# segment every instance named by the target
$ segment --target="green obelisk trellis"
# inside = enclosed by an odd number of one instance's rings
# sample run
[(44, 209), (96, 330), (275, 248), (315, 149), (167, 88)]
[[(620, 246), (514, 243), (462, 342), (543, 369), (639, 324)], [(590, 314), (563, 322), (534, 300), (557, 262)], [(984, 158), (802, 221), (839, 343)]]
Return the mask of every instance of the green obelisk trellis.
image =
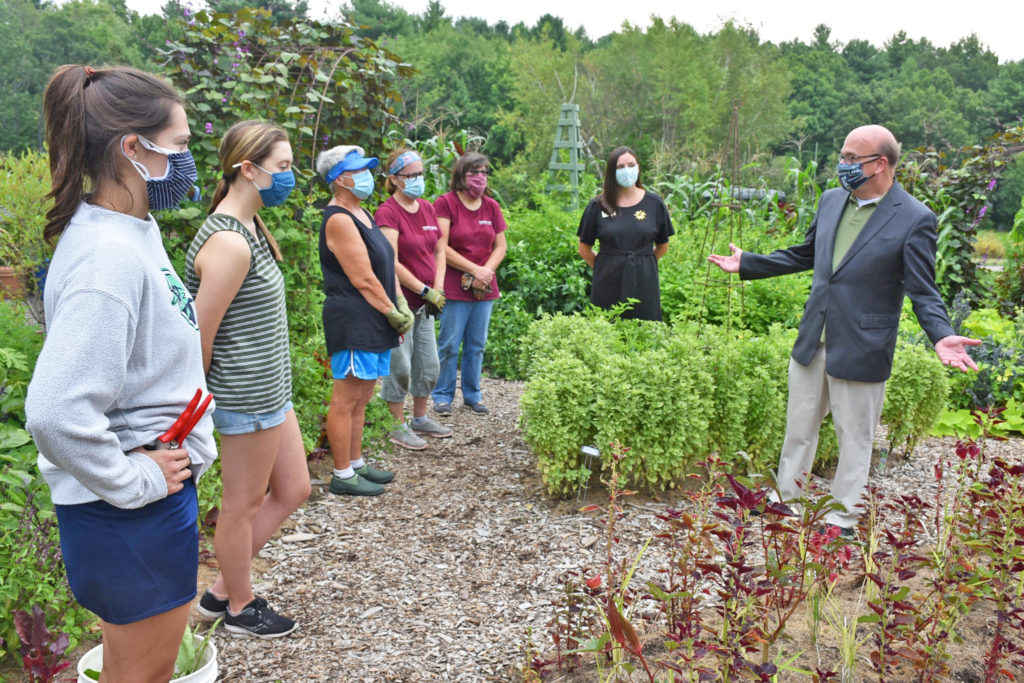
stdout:
[[(572, 193), (572, 208), (577, 208), (579, 200), (579, 186), (580, 176), (584, 169), (582, 140), (579, 117), (579, 104), (562, 104), (550, 162), (548, 166), (552, 181), (545, 187), (549, 191), (568, 191)], [(568, 184), (558, 182), (560, 171), (568, 171)], [(568, 160), (566, 160), (563, 150), (567, 151)]]

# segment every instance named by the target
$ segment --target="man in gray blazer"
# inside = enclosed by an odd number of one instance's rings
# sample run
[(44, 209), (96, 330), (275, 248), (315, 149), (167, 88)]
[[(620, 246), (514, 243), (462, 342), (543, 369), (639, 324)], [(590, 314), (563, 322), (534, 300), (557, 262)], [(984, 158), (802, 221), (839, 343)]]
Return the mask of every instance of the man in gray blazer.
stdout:
[(838, 526), (844, 536), (852, 536), (867, 484), (874, 433), (880, 418), (886, 380), (890, 377), (904, 294), (910, 297), (916, 316), (943, 364), (962, 370), (978, 369), (964, 348), (981, 342), (955, 335), (935, 283), (936, 215), (895, 183), (895, 166), (899, 158), (899, 145), (889, 130), (873, 124), (852, 130), (843, 144), (837, 169), (842, 186), (822, 193), (817, 211), (803, 243), (765, 255), (747, 253), (730, 243), (731, 256), (709, 255), (709, 260), (727, 272), (740, 274), (741, 279), (757, 279), (813, 269), (812, 285), (790, 361), (786, 434), (776, 480), (784, 501), (800, 496), (815, 455), (821, 422), (831, 411), (839, 443), (839, 461), (830, 494), (846, 508), (827, 512), (826, 523)]

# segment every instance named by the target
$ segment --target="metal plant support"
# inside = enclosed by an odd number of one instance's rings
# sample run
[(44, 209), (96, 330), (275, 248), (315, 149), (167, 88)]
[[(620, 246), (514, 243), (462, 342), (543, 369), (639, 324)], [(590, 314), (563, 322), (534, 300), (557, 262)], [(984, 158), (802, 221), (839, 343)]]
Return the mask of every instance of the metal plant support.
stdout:
[[(725, 327), (727, 332), (731, 331), (733, 316), (733, 297), (735, 292), (738, 296), (739, 315), (742, 320), (744, 312), (743, 285), (737, 275), (718, 273), (717, 268), (705, 258), (719, 243), (719, 238), (724, 226), (727, 231), (729, 243), (742, 243), (742, 226), (737, 193), (740, 163), (739, 138), (739, 109), (742, 103), (739, 99), (733, 99), (727, 148), (728, 160), (723, 160), (722, 169), (729, 169), (729, 181), (727, 187), (720, 181), (716, 183), (714, 200), (709, 206), (708, 218), (701, 248), (697, 256), (705, 262), (705, 274), (698, 313), (699, 319), (698, 336), (702, 333), (704, 326), (708, 321), (707, 295), (711, 287), (723, 287), (726, 291), (725, 314)], [(729, 194), (722, 198), (723, 189)]]

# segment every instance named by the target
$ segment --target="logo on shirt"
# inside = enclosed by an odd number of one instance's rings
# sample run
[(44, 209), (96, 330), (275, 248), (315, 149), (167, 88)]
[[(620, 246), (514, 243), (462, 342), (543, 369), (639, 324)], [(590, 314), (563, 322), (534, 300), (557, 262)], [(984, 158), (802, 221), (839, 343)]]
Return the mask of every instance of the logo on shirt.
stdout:
[(437, 231), (438, 227), (435, 225), (425, 225), (421, 228), (425, 231)]
[(492, 221), (488, 220), (479, 220), (479, 224), (482, 225), (492, 226)]
[(167, 268), (161, 268), (161, 271), (164, 275), (167, 284), (172, 296), (171, 300), (171, 304), (177, 308), (183, 317), (194, 329), (198, 330), (197, 320), (195, 312), (192, 298), (186, 289), (173, 271)]
[(635, 211), (634, 216), (637, 221), (643, 221), (646, 217), (646, 212), (642, 210), (639, 210)]

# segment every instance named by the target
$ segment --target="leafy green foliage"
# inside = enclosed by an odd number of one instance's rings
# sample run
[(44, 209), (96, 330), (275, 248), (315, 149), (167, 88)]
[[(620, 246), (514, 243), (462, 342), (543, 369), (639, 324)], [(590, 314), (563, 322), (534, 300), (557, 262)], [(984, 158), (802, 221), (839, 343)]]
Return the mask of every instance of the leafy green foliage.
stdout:
[(202, 178), (214, 180), (219, 173), (203, 173), (203, 169), (215, 169), (218, 140), (233, 122), (244, 119), (269, 119), (288, 130), (297, 168), (310, 176), (317, 152), (336, 145), (357, 143), (370, 150), (380, 149), (384, 130), (394, 117), (397, 79), (412, 72), (396, 55), (355, 34), (351, 26), (313, 22), (274, 21), (266, 10), (241, 9), (234, 15), (201, 11), (187, 22), (180, 20), (184, 36), (179, 40), (169, 40), (162, 50), (168, 76), (188, 96), (190, 127), (198, 134), (192, 147)]
[(0, 532), (0, 634), (6, 650), (0, 648), (0, 661), (17, 648), (18, 638), (14, 628), (13, 611), (41, 606), (46, 612), (56, 614), (56, 629), (70, 635), (73, 648), (77, 644), (93, 618), (75, 602), (68, 587), (61, 557), (57, 526), (48, 489), (36, 465), (37, 452), (25, 428), (24, 399), (32, 369), (42, 346), (42, 338), (35, 324), (30, 322), (26, 308), (18, 303), (0, 300), (0, 387)]
[(13, 268), (27, 299), (33, 303), (32, 311), (37, 321), (42, 321), (41, 292), (41, 278), (54, 248), (43, 239), (43, 229), (49, 204), (40, 202), (50, 189), (50, 179), (47, 157), (30, 151), (17, 156), (12, 154), (0, 155), (0, 221), (0, 264)]
[(932, 351), (921, 346), (900, 341), (894, 359), (893, 372), (887, 384), (882, 419), (887, 428), (889, 454), (901, 451), (906, 458), (912, 453), (920, 440), (929, 433), (945, 406), (949, 389), (946, 371), (936, 360)]
[[(788, 391), (787, 371), (795, 332), (775, 325), (765, 335), (685, 324), (668, 325), (641, 321), (614, 321), (614, 313), (589, 309), (585, 315), (547, 315), (532, 324), (523, 338), (520, 371), (530, 378), (521, 401), (521, 424), (526, 441), (537, 456), (542, 478), (552, 494), (570, 493), (590, 476), (580, 450), (585, 445), (619, 442), (630, 449), (617, 470), (628, 485), (659, 489), (672, 487), (712, 450), (731, 468), (764, 474), (774, 471), (785, 434)], [(887, 426), (892, 446), (900, 445), (908, 455), (922, 436), (928, 433), (945, 404), (947, 390), (946, 371), (925, 348), (902, 341), (897, 348), (894, 372), (888, 383), (882, 422)], [(835, 462), (839, 452), (831, 420), (825, 420), (820, 433), (816, 466), (825, 468)]]

